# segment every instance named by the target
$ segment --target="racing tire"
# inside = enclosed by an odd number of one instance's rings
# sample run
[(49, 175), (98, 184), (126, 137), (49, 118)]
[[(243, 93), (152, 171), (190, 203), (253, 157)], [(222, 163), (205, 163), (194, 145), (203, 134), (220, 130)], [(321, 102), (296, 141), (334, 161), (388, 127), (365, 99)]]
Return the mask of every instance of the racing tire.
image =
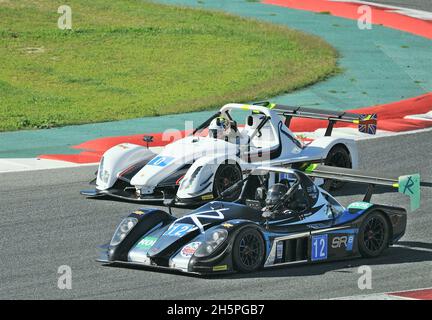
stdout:
[[(238, 165), (232, 164), (223, 164), (218, 167), (215, 174), (214, 181), (213, 193), (215, 198), (220, 197), (221, 193), (234, 184), (242, 179), (242, 172)], [(236, 189), (238, 190), (234, 190), (232, 194), (224, 196), (223, 199), (225, 201), (232, 201), (237, 200), (241, 192), (241, 188)]]
[[(350, 155), (348, 151), (345, 146), (339, 145), (335, 145), (329, 152), (327, 156), (324, 164), (328, 166), (334, 166), (344, 168), (352, 168), (352, 163)], [(333, 179), (325, 179), (324, 185), (324, 189), (328, 191), (341, 189), (344, 184), (344, 182), (332, 180)]]
[(262, 267), (264, 259), (265, 253), (265, 248), (264, 241), (259, 231), (254, 228), (249, 227), (242, 230), (237, 236), (234, 242), (233, 247), (232, 256), (234, 265), (236, 269), (241, 272), (252, 272), (257, 270)]
[(361, 226), (359, 230), (358, 239), (359, 252), (363, 257), (368, 258), (376, 257), (380, 255), (388, 246), (389, 241), (390, 227), (388, 221), (382, 213), (377, 211), (373, 211), (366, 217)]

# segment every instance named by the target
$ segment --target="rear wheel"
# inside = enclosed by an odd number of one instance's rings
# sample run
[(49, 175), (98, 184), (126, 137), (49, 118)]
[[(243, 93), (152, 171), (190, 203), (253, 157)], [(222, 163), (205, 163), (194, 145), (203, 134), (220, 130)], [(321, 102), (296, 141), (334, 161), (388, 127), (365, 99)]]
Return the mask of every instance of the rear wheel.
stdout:
[(263, 240), (260, 232), (253, 228), (246, 228), (239, 233), (234, 242), (233, 251), (233, 261), (235, 266), (238, 271), (245, 272), (250, 272), (254, 271), (258, 269), (262, 266), (264, 258), (265, 249)]
[[(221, 164), (218, 168), (215, 174), (214, 183), (214, 189), (213, 187), (215, 197), (219, 197), (221, 193), (230, 187), (235, 183), (242, 179), (242, 174), (241, 170), (238, 165), (230, 164)], [(236, 189), (231, 194), (224, 196), (224, 200), (228, 201), (232, 201), (237, 200), (241, 192), (241, 188)]]
[(376, 211), (372, 211), (366, 218), (363, 222), (360, 228), (359, 233), (359, 240), (358, 238), (359, 250), (363, 257), (376, 257), (380, 255), (387, 247), (389, 240), (389, 232), (390, 228), (388, 222), (382, 213)]
[[(327, 156), (325, 161), (325, 165), (338, 167), (345, 168), (352, 168), (352, 164), (350, 155), (348, 151), (344, 146), (340, 145), (335, 145), (330, 151)], [(324, 188), (327, 190), (336, 190), (341, 188), (345, 184), (342, 182), (329, 179), (325, 179)]]

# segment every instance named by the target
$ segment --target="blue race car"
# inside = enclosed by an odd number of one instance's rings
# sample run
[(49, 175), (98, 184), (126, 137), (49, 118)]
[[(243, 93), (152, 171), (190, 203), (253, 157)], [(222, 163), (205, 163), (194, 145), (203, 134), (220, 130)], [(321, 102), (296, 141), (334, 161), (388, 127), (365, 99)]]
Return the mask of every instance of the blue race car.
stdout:
[[(403, 176), (397, 178), (370, 176), (361, 171), (313, 164), (302, 170), (272, 167), (262, 167), (255, 169), (243, 180), (238, 182), (222, 193), (220, 200), (210, 202), (184, 216), (177, 218), (165, 211), (158, 209), (141, 209), (132, 213), (122, 221), (116, 230), (110, 243), (102, 246), (98, 261), (108, 264), (127, 264), (168, 269), (191, 273), (205, 274), (237, 271), (250, 272), (263, 268), (300, 263), (312, 263), (358, 257), (376, 257), (405, 234), (408, 211), (403, 208), (370, 203), (374, 185), (380, 185), (389, 187), (410, 196), (412, 209), (417, 209), (420, 201), (420, 178), (418, 174)], [(346, 208), (316, 182), (316, 178), (331, 179), (344, 182), (364, 183), (370, 185), (363, 201), (352, 203)], [(234, 202), (223, 202), (223, 197), (238, 188), (242, 190), (239, 199)]]

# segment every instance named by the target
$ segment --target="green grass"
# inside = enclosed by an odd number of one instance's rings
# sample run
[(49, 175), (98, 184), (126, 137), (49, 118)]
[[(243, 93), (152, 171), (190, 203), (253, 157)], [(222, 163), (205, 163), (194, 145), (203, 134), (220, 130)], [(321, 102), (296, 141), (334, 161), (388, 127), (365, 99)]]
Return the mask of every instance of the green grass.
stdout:
[(335, 72), (337, 52), (321, 39), (282, 27), (215, 12), (160, 5), (148, 2), (130, 0), (102, 1), (71, 0), (66, 3), (72, 7), (73, 31), (57, 29), (58, 8), (64, 1), (1, 0), (0, 5), (0, 131), (39, 128), (141, 117), (202, 110), (218, 107), (228, 102), (242, 102), (255, 100), (294, 90), (324, 79)]

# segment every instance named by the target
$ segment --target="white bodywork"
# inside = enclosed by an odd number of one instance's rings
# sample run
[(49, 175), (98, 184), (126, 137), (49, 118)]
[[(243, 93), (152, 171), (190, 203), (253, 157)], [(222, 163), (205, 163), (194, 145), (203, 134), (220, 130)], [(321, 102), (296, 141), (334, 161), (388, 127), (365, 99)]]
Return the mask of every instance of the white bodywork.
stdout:
[(124, 143), (115, 146), (106, 151), (103, 156), (99, 165), (96, 182), (97, 188), (99, 190), (106, 190), (113, 186), (118, 178), (118, 175), (130, 166), (146, 158), (151, 158), (156, 155), (147, 148), (137, 145), (128, 143)]
[[(136, 188), (137, 194), (151, 196), (159, 183), (187, 164), (191, 165), (184, 177), (179, 183), (177, 194), (178, 199), (188, 199), (207, 196), (205, 200), (210, 200), (213, 189), (214, 175), (219, 166), (226, 161), (238, 165), (244, 173), (261, 165), (285, 165), (325, 159), (332, 148), (338, 144), (344, 145), (349, 152), (353, 168), (357, 167), (357, 150), (353, 139), (326, 137), (317, 138), (308, 145), (304, 145), (285, 125), (281, 117), (274, 111), (266, 107), (254, 105), (228, 104), (220, 109), (221, 116), (229, 118), (228, 112), (235, 109), (251, 111), (254, 123), (247, 123), (230, 141), (198, 136), (188, 136), (169, 144), (157, 155), (145, 147), (125, 143), (111, 148), (104, 154), (98, 171), (96, 184), (98, 190), (106, 190), (112, 187), (116, 181), (120, 173), (132, 165), (146, 158), (152, 158), (141, 170), (132, 177), (130, 184)], [(257, 134), (256, 125), (261, 116), (269, 119)]]

